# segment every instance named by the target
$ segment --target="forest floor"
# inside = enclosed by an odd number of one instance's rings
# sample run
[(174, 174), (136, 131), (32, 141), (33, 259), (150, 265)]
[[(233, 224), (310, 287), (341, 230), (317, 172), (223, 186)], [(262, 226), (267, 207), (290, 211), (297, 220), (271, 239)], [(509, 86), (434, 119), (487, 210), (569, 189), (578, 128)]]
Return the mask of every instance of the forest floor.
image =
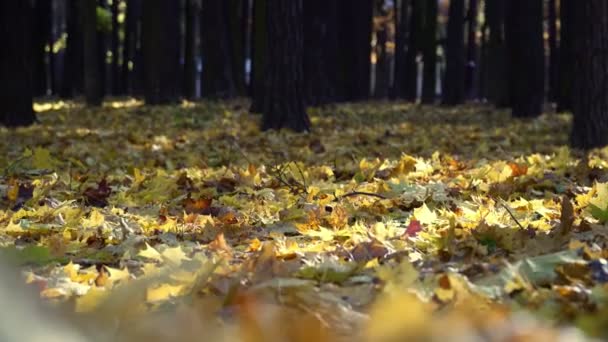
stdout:
[(247, 101), (191, 104), (151, 108), (132, 101), (116, 101), (96, 110), (63, 103), (38, 104), (40, 124), (12, 131), (0, 128), (0, 259), (19, 268), (26, 282), (47, 302), (95, 322), (86, 329), (120, 340), (191, 340), (195, 338), (258, 341), (332, 341), (340, 338), (371, 341), (452, 339), (488, 341), (585, 340), (572, 327), (596, 337), (608, 338), (608, 175), (605, 149), (586, 155), (567, 148), (570, 116), (552, 113), (533, 120), (512, 120), (507, 112), (479, 105), (450, 108), (379, 102), (310, 109), (313, 133), (259, 132), (257, 116), (247, 113)]

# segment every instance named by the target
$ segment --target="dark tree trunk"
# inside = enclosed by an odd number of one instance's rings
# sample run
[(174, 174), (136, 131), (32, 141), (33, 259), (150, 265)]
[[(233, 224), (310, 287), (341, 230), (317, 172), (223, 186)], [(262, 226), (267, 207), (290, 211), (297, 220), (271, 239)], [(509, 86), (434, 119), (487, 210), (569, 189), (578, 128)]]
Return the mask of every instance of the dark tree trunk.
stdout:
[(47, 95), (49, 84), (49, 79), (47, 71), (47, 53), (45, 49), (51, 37), (52, 19), (51, 15), (52, 11), (52, 2), (48, 0), (36, 0), (34, 3), (34, 17), (32, 33), (32, 37), (27, 40), (32, 43), (32, 76), (34, 96), (42, 96)]
[(96, 0), (79, 0), (80, 10), (82, 17), (82, 25), (84, 52), (84, 89), (87, 106), (97, 106), (101, 105), (102, 99), (101, 83), (102, 74), (101, 76), (98, 59), (99, 57), (98, 49), (99, 45), (97, 41), (98, 37), (96, 30)]
[(183, 88), (183, 94), (186, 99), (194, 99), (196, 96), (196, 83), (197, 79), (196, 64), (196, 38), (195, 34), (197, 13), (200, 12), (195, 0), (186, 0), (185, 19), (184, 65)]
[(560, 0), (560, 37), (558, 77), (557, 102), (557, 110), (559, 112), (572, 110), (573, 96), (573, 90), (572, 86), (574, 77), (575, 51), (574, 45), (577, 38), (577, 29), (574, 14), (580, 1), (574, 0)]
[(303, 66), (304, 41), (303, 32), (303, 0), (267, 0), (267, 23), (268, 41), (273, 42), (273, 48), (268, 50), (268, 69), (266, 75), (267, 84), (265, 106), (263, 111), (262, 130), (287, 128), (297, 131), (309, 131), (310, 123), (305, 107), (303, 89), (304, 85)]
[(245, 72), (245, 36), (246, 32), (244, 29), (243, 22), (247, 19), (245, 15), (247, 13), (244, 9), (247, 5), (248, 0), (225, 0), (226, 12), (227, 31), (229, 39), (229, 54), (231, 58), (233, 81), (237, 95), (246, 95)]
[(545, 62), (543, 32), (543, 0), (509, 0), (507, 7), (507, 46), (509, 58), (510, 91), (512, 116), (522, 118), (539, 116), (542, 112), (544, 97), (544, 78)]
[(27, 1), (0, 1), (0, 46), (3, 46), (0, 50), (0, 78), (0, 124), (10, 127), (25, 126), (34, 123), (36, 119), (32, 106), (33, 89), (32, 85), (31, 64), (32, 60), (31, 40), (32, 9)]
[(458, 105), (464, 103), (465, 97), (465, 57), (464, 30), (465, 0), (450, 0), (448, 24), (447, 31), (446, 62), (447, 64), (443, 92), (443, 104), (448, 105)]
[[(389, 29), (387, 23), (381, 22), (376, 30), (376, 42), (375, 51), (376, 55), (375, 74), (375, 82), (374, 97), (381, 99), (388, 97), (390, 84), (389, 83), (390, 61), (387, 48), (388, 38), (388, 31)], [(381, 13), (382, 16), (386, 16), (386, 13)]]
[(423, 0), (411, 0), (410, 30), (409, 31), (409, 41), (406, 56), (406, 68), (405, 73), (407, 76), (405, 86), (405, 99), (414, 102), (417, 100), (418, 78), (418, 71), (417, 56), (420, 50), (422, 41), (421, 36), (423, 30), (422, 26), (424, 13), (423, 12), (424, 7)]
[(477, 58), (478, 49), (476, 36), (477, 30), (478, 0), (469, 0), (468, 15), (467, 13), (468, 27), (467, 50), (467, 65), (465, 79), (465, 84), (467, 96), (472, 99), (477, 97), (475, 84), (477, 67), (478, 63)]
[(126, 93), (133, 95), (141, 95), (143, 92), (143, 63), (141, 37), (141, 23), (142, 5), (141, 0), (128, 0), (127, 5), (125, 23), (125, 36), (123, 48), (124, 60), (122, 67), (122, 77)]
[(424, 26), (423, 55), (424, 63), (422, 97), (422, 103), (431, 104), (435, 102), (436, 94), (436, 85), (437, 49), (437, 21), (438, 3), (434, 0), (424, 2), (424, 7), (425, 19)]
[(178, 99), (178, 86), (177, 81), (179, 49), (179, 23), (177, 19), (179, 11), (179, 2), (172, 0), (144, 0), (143, 5), (142, 28), (142, 37), (145, 81), (144, 86), (144, 94), (146, 103), (152, 105), (175, 103)]
[[(98, 25), (101, 23), (97, 23), (97, 51), (98, 55), (97, 60), (99, 71), (100, 92), (102, 97), (108, 94), (108, 85), (111, 84), (111, 74), (108, 70), (108, 64), (106, 60), (107, 56), (108, 48), (108, 32), (109, 27), (105, 25)], [(97, 6), (104, 9), (104, 10), (108, 10), (107, 6), (107, 2), (103, 0), (97, 0)]]
[(123, 94), (123, 86), (121, 80), (120, 55), (120, 39), (119, 34), (120, 28), (118, 20), (119, 12), (119, 0), (113, 0), (111, 9), (112, 19), (111, 45), (112, 59), (111, 69), (112, 77), (112, 95), (118, 95)]
[(498, 107), (505, 107), (510, 105), (509, 90), (508, 62), (505, 35), (506, 0), (486, 0), (485, 9), (485, 14), (488, 25), (489, 35), (487, 41), (487, 58), (484, 84), (486, 89), (486, 95), (489, 101)]
[(587, 0), (577, 2), (577, 7), (574, 14), (577, 25), (577, 36), (574, 47), (576, 52), (574, 68), (574, 76), (573, 109), (574, 119), (571, 137), (571, 145), (576, 148), (589, 149), (608, 145), (608, 66), (606, 62), (608, 58), (608, 2), (604, 0)]
[(304, 92), (307, 105), (315, 106), (326, 104), (336, 99), (336, 78), (338, 46), (338, 39), (336, 23), (339, 9), (336, 1), (329, 2), (321, 0), (304, 0), (304, 73), (305, 83)]
[(341, 54), (340, 59), (342, 67), (340, 73), (340, 80), (341, 96), (344, 101), (357, 101), (369, 98), (371, 82), (371, 64), (370, 60), (371, 52), (371, 43), (373, 8), (373, 2), (370, 0), (344, 0), (341, 4), (341, 9), (350, 9), (340, 11), (340, 26), (339, 30), (341, 46), (340, 51)]
[(266, 0), (253, 0), (253, 9), (252, 42), (252, 64), (250, 89), (252, 100), (250, 112), (259, 113), (264, 109), (265, 77), (265, 72), (267, 65), (266, 55), (267, 51), (267, 39), (266, 16)]
[(391, 93), (391, 97), (400, 99), (405, 98), (405, 90), (406, 80), (409, 75), (405, 72), (407, 68), (406, 63), (406, 57), (408, 46), (408, 20), (409, 4), (410, 0), (401, 0), (400, 4), (396, 7), (396, 13), (395, 17), (396, 21), (395, 25), (396, 29), (395, 44), (395, 53), (394, 78), (393, 87)]
[(226, 0), (204, 0), (202, 8), (201, 28), (202, 56), (203, 61), (202, 84), (202, 91), (203, 97), (210, 98), (230, 98), (236, 96), (236, 87), (234, 81), (233, 64), (232, 60), (230, 36), (228, 30), (227, 18), (228, 10)]
[(550, 101), (555, 101), (557, 92), (558, 55), (557, 34), (557, 7), (556, 0), (549, 0), (547, 5), (548, 7), (548, 25), (549, 47), (549, 77), (548, 84), (549, 88), (548, 93), (548, 97)]
[(63, 84), (60, 95), (64, 98), (70, 98), (82, 93), (84, 88), (84, 59), (83, 54), (84, 50), (83, 41), (83, 36), (80, 7), (78, 3), (82, 0), (69, 0), (67, 14), (67, 39), (65, 56), (65, 60), (63, 68)]

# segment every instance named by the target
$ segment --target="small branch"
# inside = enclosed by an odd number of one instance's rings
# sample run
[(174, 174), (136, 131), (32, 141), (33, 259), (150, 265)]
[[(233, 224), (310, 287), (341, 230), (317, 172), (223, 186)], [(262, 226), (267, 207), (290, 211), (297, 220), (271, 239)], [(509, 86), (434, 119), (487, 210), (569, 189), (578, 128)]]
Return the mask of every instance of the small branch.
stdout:
[(525, 230), (525, 229), (517, 219), (508, 207), (508, 206), (501, 201), (499, 203), (508, 213), (518, 226), (523, 230)]
[(389, 198), (385, 196), (380, 194), (375, 193), (356, 191), (352, 191), (354, 192), (347, 193), (339, 197), (339, 199), (356, 196), (366, 196), (375, 197), (381, 199), (387, 199)]

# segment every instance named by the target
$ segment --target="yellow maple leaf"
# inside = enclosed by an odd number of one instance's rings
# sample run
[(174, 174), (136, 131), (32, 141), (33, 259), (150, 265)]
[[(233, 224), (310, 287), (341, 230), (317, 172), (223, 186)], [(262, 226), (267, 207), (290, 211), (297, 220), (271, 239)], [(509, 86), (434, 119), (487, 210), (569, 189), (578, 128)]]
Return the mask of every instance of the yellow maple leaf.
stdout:
[(146, 294), (146, 300), (149, 302), (158, 302), (162, 301), (179, 296), (182, 292), (184, 285), (161, 284), (157, 286), (153, 287), (147, 289)]

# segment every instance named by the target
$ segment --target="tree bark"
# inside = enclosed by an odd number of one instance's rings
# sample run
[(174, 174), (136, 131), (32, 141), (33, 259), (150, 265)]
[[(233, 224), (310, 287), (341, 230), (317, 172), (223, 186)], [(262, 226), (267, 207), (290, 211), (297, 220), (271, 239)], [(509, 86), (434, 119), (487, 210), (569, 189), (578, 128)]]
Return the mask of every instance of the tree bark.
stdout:
[(32, 33), (32, 37), (27, 40), (32, 43), (32, 68), (33, 66), (32, 76), (34, 96), (46, 96), (49, 88), (49, 75), (47, 72), (47, 65), (46, 61), (47, 53), (45, 49), (50, 39), (52, 20), (51, 16), (52, 10), (52, 2), (48, 0), (36, 0), (34, 3), (34, 17)]
[(202, 55), (203, 61), (202, 84), (202, 89), (203, 97), (210, 98), (230, 98), (236, 96), (236, 87), (234, 81), (234, 75), (231, 48), (230, 36), (228, 30), (228, 9), (225, 0), (204, 0), (202, 9), (201, 28)]
[(246, 32), (243, 23), (247, 18), (245, 8), (248, 2), (247, 0), (225, 0), (227, 20), (227, 31), (229, 39), (229, 54), (231, 58), (232, 66), (233, 83), (234, 83), (236, 94), (240, 96), (246, 94), (245, 74), (245, 36)]
[(304, 74), (305, 82), (304, 91), (307, 105), (316, 106), (330, 103), (336, 99), (336, 71), (338, 67), (337, 58), (338, 37), (336, 23), (339, 9), (336, 1), (329, 2), (321, 0), (304, 0)]
[(186, 99), (194, 99), (196, 96), (196, 83), (197, 79), (196, 60), (196, 38), (195, 33), (197, 12), (198, 14), (200, 12), (195, 0), (186, 0), (185, 17), (185, 32), (184, 61), (183, 94)]
[(417, 56), (420, 50), (422, 27), (423, 9), (424, 7), (422, 1), (426, 0), (411, 0), (410, 30), (409, 31), (409, 42), (406, 55), (406, 68), (405, 73), (407, 76), (405, 87), (405, 99), (414, 103), (417, 99), (418, 69)]
[(84, 55), (83, 34), (81, 20), (82, 20), (79, 3), (82, 0), (69, 0), (67, 10), (67, 38), (64, 67), (63, 68), (63, 83), (60, 94), (64, 98), (71, 98), (83, 92), (84, 86), (83, 73), (84, 75)]
[(375, 73), (375, 79), (374, 96), (379, 99), (387, 98), (389, 94), (390, 83), (390, 60), (387, 47), (389, 31), (388, 23), (386, 22), (387, 14), (385, 10), (383, 9), (384, 3), (377, 3), (376, 11), (380, 17), (380, 22), (375, 26), (376, 41), (375, 52), (376, 56)]
[(344, 0), (341, 4), (341, 9), (349, 9), (340, 11), (339, 27), (340, 33), (340, 41), (342, 45), (340, 49), (340, 59), (342, 67), (340, 71), (340, 80), (341, 96), (344, 101), (359, 101), (369, 98), (371, 83), (371, 43), (373, 8), (373, 2), (369, 0)]
[(573, 90), (572, 86), (574, 77), (575, 51), (574, 45), (577, 38), (577, 27), (574, 16), (579, 2), (576, 0), (560, 0), (560, 39), (558, 67), (557, 110), (559, 112), (572, 110), (573, 96)]
[(405, 72), (407, 68), (406, 63), (406, 57), (408, 46), (408, 20), (409, 4), (410, 0), (401, 0), (400, 4), (396, 7), (396, 13), (395, 17), (396, 21), (395, 25), (396, 29), (395, 44), (395, 54), (394, 77), (393, 87), (391, 93), (391, 97), (401, 99), (405, 98), (405, 88), (406, 80), (409, 75)]
[(489, 36), (487, 42), (487, 62), (484, 82), (486, 90), (486, 95), (489, 101), (498, 107), (504, 107), (509, 106), (510, 102), (509, 93), (509, 84), (507, 51), (506, 47), (505, 34), (506, 4), (506, 0), (486, 0), (485, 11), (486, 18), (488, 25)]
[(557, 83), (558, 57), (557, 32), (557, 7), (556, 0), (549, 0), (547, 4), (548, 8), (548, 20), (549, 56), (549, 64), (548, 97), (550, 101), (555, 101), (557, 92), (558, 82)]
[(154, 105), (175, 103), (178, 99), (178, 86), (177, 82), (179, 50), (179, 23), (177, 19), (179, 11), (179, 2), (172, 0), (143, 0), (142, 37), (145, 81), (144, 88), (145, 100), (147, 104)]
[(268, 41), (273, 42), (273, 48), (268, 50), (268, 67), (266, 75), (266, 81), (267, 85), (265, 106), (262, 119), (262, 130), (287, 128), (297, 131), (308, 131), (310, 127), (310, 121), (306, 112), (303, 89), (304, 85), (303, 66), (304, 41), (303, 32), (303, 0), (267, 0), (266, 5)]
[(479, 6), (478, 0), (469, 0), (468, 15), (467, 13), (468, 27), (467, 50), (467, 60), (465, 80), (465, 84), (467, 96), (472, 99), (477, 98), (476, 89), (476, 84), (475, 84), (478, 61), (477, 55), (478, 51), (476, 34), (477, 36), (477, 26), (478, 4)]
[(571, 145), (576, 148), (589, 149), (608, 145), (608, 66), (606, 62), (608, 58), (608, 3), (604, 0), (586, 0), (578, 3), (574, 13), (578, 33), (574, 46), (576, 53), (574, 68), (574, 79), (573, 110), (574, 118), (571, 139)]
[(545, 84), (544, 76), (545, 72), (545, 62), (543, 32), (543, 0), (509, 0), (507, 7), (507, 47), (509, 54), (510, 91), (512, 116), (522, 118), (539, 116), (542, 112)]
[(438, 5), (437, 1), (433, 0), (431, 1), (426, 1), (424, 6), (425, 17), (424, 28), (423, 53), (424, 65), (423, 74), (422, 103), (429, 104), (434, 104), (436, 97), (436, 85), (437, 49), (437, 19)]
[(458, 105), (464, 103), (465, 99), (465, 57), (464, 30), (465, 0), (450, 0), (448, 24), (447, 30), (446, 63), (446, 70), (443, 93), (443, 104), (448, 105)]
[(112, 20), (111, 42), (112, 62), (111, 64), (112, 92), (113, 95), (118, 95), (123, 94), (123, 86), (121, 80), (120, 55), (120, 39), (119, 35), (120, 27), (118, 20), (119, 12), (119, 0), (113, 0), (111, 8)]
[(250, 89), (252, 100), (250, 112), (255, 113), (261, 113), (264, 107), (265, 91), (265, 72), (267, 65), (266, 52), (267, 54), (267, 39), (266, 16), (266, 0), (253, 0), (253, 9), (252, 42), (252, 64)]
[(96, 15), (96, 0), (79, 0), (80, 10), (82, 17), (82, 29), (84, 41), (84, 87), (86, 103), (90, 106), (97, 106), (101, 105), (102, 99), (101, 83), (100, 81), (102, 77), (100, 73), (99, 63), (98, 42), (97, 43), (98, 36), (96, 29), (97, 16)]
[(36, 121), (32, 105), (33, 90), (32, 83), (31, 32), (32, 20), (31, 16), (32, 10), (28, 1), (0, 1), (0, 46), (3, 46), (0, 50), (0, 81), (0, 124), (10, 127), (30, 125)]

